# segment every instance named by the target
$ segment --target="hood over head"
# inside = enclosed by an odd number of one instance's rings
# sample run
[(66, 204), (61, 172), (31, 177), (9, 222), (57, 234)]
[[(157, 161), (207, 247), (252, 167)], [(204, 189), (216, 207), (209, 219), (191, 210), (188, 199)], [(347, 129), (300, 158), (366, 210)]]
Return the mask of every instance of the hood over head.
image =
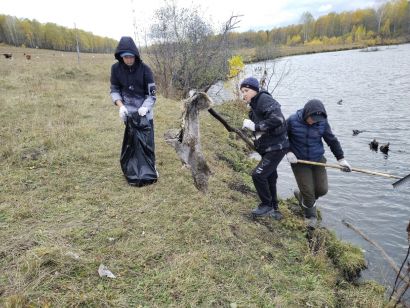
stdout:
[(310, 115), (316, 122), (318, 121), (322, 121), (327, 119), (327, 113), (323, 104), (320, 100), (316, 99), (313, 99), (308, 101), (305, 105), (303, 109), (303, 120), (306, 120)]
[(141, 61), (139, 51), (135, 43), (131, 37), (125, 36), (123, 37), (121, 37), (121, 38), (115, 52), (115, 57), (118, 61), (123, 62), (123, 60), (121, 56), (121, 54), (125, 53), (127, 54), (131, 54), (135, 55), (136, 61)]

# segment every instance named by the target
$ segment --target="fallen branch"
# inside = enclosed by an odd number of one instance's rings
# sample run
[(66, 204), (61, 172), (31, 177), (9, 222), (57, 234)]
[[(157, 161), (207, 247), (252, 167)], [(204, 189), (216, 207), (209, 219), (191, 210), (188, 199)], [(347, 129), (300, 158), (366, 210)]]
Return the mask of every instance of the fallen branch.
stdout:
[[(401, 300), (401, 299), (406, 292), (410, 287), (410, 283), (404, 283), (399, 289), (398, 287), (400, 283), (401, 282), (398, 282), (399, 275), (397, 275), (392, 292), (390, 296), (390, 300), (387, 306), (388, 307), (396, 307), (397, 305)], [(407, 261), (410, 255), (410, 245), (409, 245), (406, 256), (404, 259), (402, 264), (400, 268), (400, 272), (402, 271), (406, 263), (410, 265), (410, 263)], [(407, 232), (408, 238), (409, 244), (410, 242), (410, 220), (406, 230)], [(410, 275), (410, 269), (408, 265), (407, 272), (407, 274)]]
[(397, 305), (400, 301), (405, 292), (407, 291), (410, 286), (410, 283), (408, 282), (407, 282), (391, 296), (390, 300), (386, 307), (396, 307)]
[(253, 142), (240, 130), (229, 125), (227, 122), (221, 115), (211, 108), (209, 108), (208, 111), (212, 116), (224, 125), (224, 126), (228, 131), (229, 132), (235, 132), (247, 145), (250, 149), (254, 151), (255, 149)]
[(371, 243), (373, 245), (380, 251), (385, 259), (394, 270), (400, 277), (403, 281), (409, 284), (410, 282), (409, 278), (400, 273), (400, 270), (394, 261), (385, 251), (378, 243), (372, 240), (367, 236), (359, 229), (353, 225), (349, 223), (342, 219), (342, 223), (353, 230), (360, 235), (367, 241)]

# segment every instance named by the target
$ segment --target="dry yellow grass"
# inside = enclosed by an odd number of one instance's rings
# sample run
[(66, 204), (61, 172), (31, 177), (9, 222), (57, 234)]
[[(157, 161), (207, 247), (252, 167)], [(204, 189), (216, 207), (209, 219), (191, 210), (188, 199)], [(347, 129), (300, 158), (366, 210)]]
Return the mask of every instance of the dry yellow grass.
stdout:
[[(178, 127), (181, 103), (158, 97), (155, 122), (158, 169), (161, 177), (156, 184), (140, 188), (128, 186), (119, 169), (119, 155), (124, 127), (109, 99), (109, 75), (114, 56), (82, 54), (80, 67), (75, 54), (38, 50), (26, 50), (1, 46), (1, 53), (11, 51), (14, 55), (13, 61), (0, 58), (0, 239), (0, 307), (51, 307), (226, 306), (250, 307), (267, 306), (290, 307), (310, 306), (317, 307), (381, 307), (383, 303), (383, 288), (370, 284), (356, 286), (344, 281), (341, 269), (335, 267), (322, 247), (313, 255), (309, 248), (302, 222), (282, 203), (285, 218), (281, 223), (267, 219), (252, 221), (248, 212), (257, 202), (254, 193), (244, 193), (230, 188), (241, 187), (252, 188), (247, 171), (251, 166), (242, 150), (242, 144), (229, 136), (219, 124), (207, 114), (202, 115), (202, 140), (203, 150), (213, 172), (207, 195), (202, 194), (195, 189), (189, 171), (183, 168), (173, 149), (165, 144), (162, 136), (167, 129)], [(116, 275), (116, 279), (100, 278), (96, 270), (102, 262)], [(23, 56), (25, 51), (33, 57), (29, 62)], [(227, 164), (221, 157), (229, 158), (232, 164)]]

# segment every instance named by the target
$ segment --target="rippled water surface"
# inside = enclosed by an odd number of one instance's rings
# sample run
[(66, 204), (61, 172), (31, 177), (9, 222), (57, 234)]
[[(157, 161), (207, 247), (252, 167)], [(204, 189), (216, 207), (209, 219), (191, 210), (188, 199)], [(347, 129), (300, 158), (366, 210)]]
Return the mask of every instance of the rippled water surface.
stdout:
[[(282, 104), (282, 110), (286, 117), (302, 107), (310, 99), (316, 98), (323, 101), (327, 110), (329, 122), (335, 134), (341, 142), (346, 158), (353, 167), (403, 176), (410, 174), (410, 44), (397, 46), (382, 47), (376, 52), (361, 52), (357, 50), (297, 56), (282, 59), (275, 64), (275, 71), (279, 74), (288, 66), (289, 73), (275, 90), (273, 96)], [(359, 228), (372, 239), (378, 242), (395, 261), (399, 266), (404, 259), (408, 246), (406, 228), (410, 218), (410, 181), (397, 189), (392, 188), (393, 179), (353, 172), (346, 173), (333, 169), (328, 169), (329, 193), (317, 202), (324, 218), (324, 224), (335, 231), (340, 238), (355, 243), (364, 249), (370, 268), (363, 273), (364, 278), (373, 278), (387, 285), (392, 285), (395, 275), (377, 249), (354, 232), (343, 225), (341, 221), (346, 220)], [(296, 183), (288, 163), (284, 159), (279, 167), (278, 190), (282, 198), (291, 196)], [(387, 156), (370, 150), (368, 144), (374, 137), (380, 144), (390, 142), (390, 151)], [(247, 75), (258, 75), (265, 63), (258, 63), (247, 66)], [(330, 163), (335, 163), (335, 158), (327, 146), (325, 155)], [(352, 129), (365, 130), (360, 135), (353, 136)]]

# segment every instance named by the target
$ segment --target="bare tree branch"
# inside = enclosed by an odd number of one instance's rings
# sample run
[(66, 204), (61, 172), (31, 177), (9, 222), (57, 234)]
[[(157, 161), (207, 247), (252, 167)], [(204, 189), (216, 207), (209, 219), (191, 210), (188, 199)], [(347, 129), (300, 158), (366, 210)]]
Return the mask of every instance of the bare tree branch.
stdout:
[(184, 98), (191, 88), (203, 91), (217, 81), (225, 78), (228, 70), (227, 61), (230, 56), (230, 51), (228, 47), (228, 33), (237, 27), (239, 21), (237, 16), (231, 16), (223, 26), (220, 34), (215, 34), (211, 26), (204, 18), (199, 15), (199, 9), (191, 8), (179, 8), (172, 2), (156, 11), (150, 35), (153, 42), (150, 54), (155, 64), (153, 68), (160, 91), (166, 96)]

